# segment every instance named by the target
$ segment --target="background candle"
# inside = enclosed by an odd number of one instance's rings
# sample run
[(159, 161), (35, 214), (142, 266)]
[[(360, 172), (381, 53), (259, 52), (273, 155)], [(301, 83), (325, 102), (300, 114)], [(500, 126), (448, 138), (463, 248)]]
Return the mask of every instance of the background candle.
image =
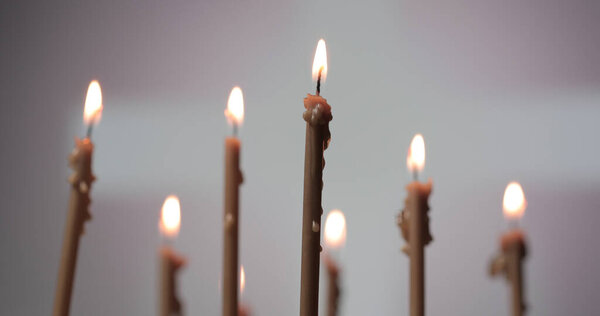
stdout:
[(223, 302), (222, 311), (224, 316), (235, 316), (238, 312), (238, 264), (239, 214), (239, 187), (243, 180), (240, 168), (240, 151), (241, 143), (237, 136), (238, 127), (243, 122), (244, 112), (244, 106), (242, 90), (238, 87), (234, 87), (230, 94), (225, 114), (229, 121), (233, 127), (233, 136), (226, 138), (225, 145), (225, 183), (224, 206), (224, 246), (223, 269)]
[(69, 206), (66, 223), (54, 302), (53, 316), (60, 316), (69, 315), (70, 303), (74, 280), (80, 236), (84, 233), (84, 222), (92, 218), (89, 211), (91, 183), (96, 179), (91, 170), (92, 157), (94, 146), (90, 139), (93, 125), (100, 120), (102, 109), (102, 98), (101, 89), (98, 81), (94, 80), (90, 84), (87, 91), (84, 110), (84, 121), (87, 126), (87, 133), (84, 139), (75, 138), (75, 148), (69, 157), (69, 165), (75, 171), (69, 178), (71, 188)]
[(429, 210), (428, 200), (432, 187), (432, 182), (430, 179), (427, 184), (418, 182), (418, 172), (423, 169), (425, 161), (425, 153), (424, 140), (422, 134), (416, 134), (413, 139), (410, 146), (407, 159), (407, 164), (408, 168), (413, 174), (414, 181), (409, 184), (406, 188), (408, 196), (405, 201), (405, 207), (398, 219), (398, 223), (401, 229), (401, 232), (407, 243), (402, 250), (409, 256), (410, 262), (410, 295), (409, 293), (410, 305), (409, 309), (411, 316), (423, 316), (425, 312), (425, 263), (424, 248), (432, 239), (429, 230), (429, 220), (427, 214)]
[(323, 152), (327, 147), (330, 139), (329, 122), (332, 118), (331, 109), (326, 100), (320, 96), (320, 82), (326, 78), (327, 70), (327, 61), (325, 43), (321, 38), (318, 44), (313, 64), (313, 78), (317, 78), (317, 95), (308, 94), (304, 101), (305, 110), (303, 117), (307, 123), (306, 128), (303, 209), (302, 232), (301, 287), (300, 310), (300, 316), (311, 316), (318, 315), (319, 279), (320, 227), (321, 223), (322, 207), (321, 203), (323, 183), (322, 174), (325, 163), (324, 162)]
[(331, 316), (337, 315), (339, 310), (339, 303), (341, 291), (340, 283), (341, 275), (340, 277), (341, 270), (338, 262), (336, 261), (334, 252), (344, 245), (346, 238), (346, 223), (344, 215), (340, 210), (334, 209), (328, 213), (325, 223), (324, 232), (325, 245), (327, 250), (324, 254), (324, 258), (328, 275), (327, 306), (327, 310), (326, 315)]
[(527, 205), (526, 200), (521, 185), (516, 182), (510, 182), (505, 191), (503, 201), (503, 211), (505, 216), (514, 226), (511, 230), (502, 235), (500, 243), (501, 253), (493, 259), (490, 265), (490, 274), (493, 276), (503, 274), (510, 284), (511, 294), (511, 309), (512, 315), (517, 316), (523, 315), (526, 307), (524, 296), (524, 288), (523, 279), (522, 262), (526, 255), (526, 245), (524, 232), (516, 225), (518, 221), (523, 215)]
[[(240, 300), (238, 312), (238, 316), (249, 316), (251, 315), (249, 306), (248, 305), (243, 303), (241, 299)], [(241, 265), (240, 270), (240, 297), (243, 297), (243, 295), (245, 288), (245, 280), (246, 280), (244, 267), (245, 266)]]
[(181, 217), (179, 200), (176, 196), (172, 195), (166, 198), (161, 210), (161, 218), (159, 222), (159, 227), (166, 241), (161, 248), (159, 256), (160, 260), (160, 280), (159, 303), (159, 316), (182, 315), (182, 306), (177, 294), (177, 284), (176, 275), (178, 270), (185, 265), (185, 259), (176, 253), (168, 243), (177, 236), (180, 228)]

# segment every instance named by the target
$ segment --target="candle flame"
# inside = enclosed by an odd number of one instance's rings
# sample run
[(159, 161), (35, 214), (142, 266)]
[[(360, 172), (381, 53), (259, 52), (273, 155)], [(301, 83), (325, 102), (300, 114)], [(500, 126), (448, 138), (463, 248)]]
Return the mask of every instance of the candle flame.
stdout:
[(102, 100), (102, 94), (100, 84), (96, 79), (90, 82), (87, 92), (85, 100), (84, 111), (84, 122), (86, 125), (95, 124), (99, 122), (101, 117), (103, 107)]
[(245, 266), (241, 265), (240, 272), (240, 293), (242, 293), (244, 292), (245, 284), (245, 274), (244, 267)]
[(321, 71), (321, 81), (324, 82), (326, 78), (327, 74), (327, 58), (326, 45), (324, 39), (319, 39), (317, 47), (315, 53), (312, 69), (312, 77), (315, 82), (318, 79), (319, 71)]
[(522, 217), (527, 206), (527, 202), (525, 198), (523, 190), (521, 186), (518, 182), (510, 182), (506, 187), (503, 199), (503, 210), (504, 216), (508, 219), (519, 219)]
[(166, 236), (170, 237), (174, 237), (178, 234), (180, 227), (181, 218), (180, 207), (180, 203), (178, 197), (174, 195), (171, 195), (166, 198), (162, 207), (161, 214), (161, 220), (159, 224), (160, 229)]
[(346, 239), (346, 221), (343, 212), (337, 209), (333, 209), (335, 210), (330, 211), (326, 219), (324, 235), (325, 235), (325, 241), (328, 246), (332, 248), (338, 248), (344, 244)]
[(424, 139), (421, 134), (416, 134), (413, 138), (410, 145), (407, 157), (407, 166), (410, 171), (422, 171), (424, 167), (425, 163), (425, 150)]
[(244, 104), (243, 95), (242, 91), (240, 87), (237, 86), (232, 89), (228, 99), (227, 107), (225, 111), (225, 115), (230, 123), (238, 125), (242, 124), (244, 117)]

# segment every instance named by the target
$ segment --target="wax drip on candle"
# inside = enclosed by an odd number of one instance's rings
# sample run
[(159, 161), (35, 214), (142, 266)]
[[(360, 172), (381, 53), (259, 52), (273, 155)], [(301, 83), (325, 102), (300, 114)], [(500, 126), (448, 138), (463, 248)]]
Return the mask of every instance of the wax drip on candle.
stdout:
[(102, 100), (102, 94), (100, 85), (97, 80), (92, 80), (89, 85), (87, 92), (85, 101), (84, 114), (84, 122), (87, 126), (86, 138), (91, 138), (93, 126), (99, 122), (101, 117), (103, 107)]

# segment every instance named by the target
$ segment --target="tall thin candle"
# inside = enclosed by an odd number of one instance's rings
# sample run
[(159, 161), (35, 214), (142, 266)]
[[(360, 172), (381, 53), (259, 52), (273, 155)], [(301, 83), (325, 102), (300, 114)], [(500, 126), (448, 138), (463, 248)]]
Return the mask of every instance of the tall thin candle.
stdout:
[(225, 183), (224, 206), (224, 246), (223, 269), (223, 304), (222, 308), (223, 316), (237, 316), (238, 312), (238, 255), (239, 211), (239, 187), (243, 180), (242, 173), (240, 169), (240, 153), (241, 143), (237, 136), (238, 127), (243, 122), (244, 112), (244, 106), (242, 90), (238, 87), (234, 87), (230, 94), (225, 115), (233, 126), (233, 136), (225, 138)]
[(324, 254), (324, 259), (327, 271), (328, 281), (326, 316), (336, 316), (339, 312), (339, 304), (341, 293), (341, 270), (339, 262), (334, 258), (335, 256), (334, 252), (344, 245), (346, 238), (346, 222), (344, 214), (341, 210), (333, 209), (327, 216), (324, 229), (324, 236), (326, 248), (326, 252)]
[[(492, 261), (490, 265), (490, 274), (494, 276), (503, 274), (510, 284), (511, 292), (511, 315), (518, 316), (524, 315), (526, 307), (524, 296), (524, 288), (522, 264), (527, 252), (524, 232), (516, 226), (501, 236), (500, 244), (501, 252)], [(523, 215), (527, 205), (521, 185), (516, 182), (510, 182), (506, 188), (503, 201), (503, 208), (505, 217), (516, 224)]]
[(177, 294), (177, 282), (176, 275), (179, 269), (185, 265), (186, 260), (175, 252), (172, 246), (169, 245), (169, 241), (177, 236), (179, 232), (181, 220), (180, 205), (179, 200), (176, 196), (172, 195), (166, 198), (161, 210), (161, 218), (159, 225), (161, 231), (165, 239), (165, 242), (159, 252), (160, 267), (159, 316), (182, 315), (182, 305)]
[(329, 123), (332, 119), (331, 108), (325, 99), (319, 95), (321, 82), (325, 80), (327, 73), (327, 62), (325, 42), (321, 39), (318, 44), (313, 65), (313, 79), (317, 79), (317, 88), (316, 95), (308, 95), (304, 99), (305, 111), (302, 116), (306, 122), (305, 162), (304, 171), (304, 189), (303, 204), (301, 282), (300, 316), (313, 316), (318, 314), (319, 280), (319, 270), (320, 266), (319, 255), (321, 250), (320, 241), (320, 235), (321, 217), (323, 212), (321, 203), (323, 183), (322, 175), (325, 162), (323, 154), (329, 143), (330, 138)]
[(418, 181), (418, 172), (423, 169), (425, 161), (425, 150), (423, 138), (421, 134), (417, 134), (412, 140), (407, 159), (407, 164), (409, 169), (413, 174), (414, 181), (409, 184), (406, 188), (408, 195), (405, 201), (405, 207), (398, 219), (398, 223), (401, 229), (402, 235), (407, 243), (402, 250), (409, 256), (410, 262), (410, 305), (409, 310), (411, 316), (423, 316), (425, 313), (425, 260), (424, 247), (433, 240), (429, 231), (429, 218), (427, 214), (429, 210), (428, 199), (432, 189), (432, 183), (431, 179), (426, 183), (422, 183)]
[(64, 316), (69, 315), (71, 298), (72, 294), (80, 237), (84, 232), (84, 223), (92, 218), (89, 210), (91, 185), (95, 178), (91, 169), (94, 146), (91, 140), (92, 126), (100, 120), (103, 107), (101, 89), (98, 81), (94, 80), (89, 85), (85, 101), (84, 116), (84, 121), (87, 126), (87, 133), (84, 139), (75, 138), (75, 148), (69, 157), (69, 165), (74, 171), (68, 180), (71, 186), (70, 198), (58, 275), (53, 312), (53, 316)]

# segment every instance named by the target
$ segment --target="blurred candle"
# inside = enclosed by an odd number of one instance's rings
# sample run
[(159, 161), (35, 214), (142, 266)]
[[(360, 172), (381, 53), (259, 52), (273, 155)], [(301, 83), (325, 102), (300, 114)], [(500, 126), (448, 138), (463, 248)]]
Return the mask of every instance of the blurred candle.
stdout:
[(225, 180), (224, 203), (224, 246), (223, 269), (223, 316), (236, 316), (238, 312), (238, 248), (239, 216), (239, 187), (243, 180), (240, 168), (240, 152), (241, 142), (237, 137), (237, 133), (239, 126), (243, 122), (244, 114), (244, 104), (242, 90), (238, 87), (234, 87), (230, 94), (225, 112), (226, 117), (233, 127), (233, 136), (225, 138)]
[(325, 222), (324, 235), (327, 252), (324, 254), (324, 258), (328, 274), (327, 311), (326, 315), (330, 316), (334, 316), (338, 314), (339, 299), (341, 291), (340, 288), (340, 274), (341, 270), (339, 265), (334, 258), (333, 252), (340, 248), (344, 245), (346, 238), (346, 223), (344, 215), (340, 210), (335, 209), (330, 211)]
[(322, 175), (325, 164), (323, 153), (329, 143), (330, 138), (329, 123), (332, 119), (331, 108), (324, 98), (320, 96), (320, 82), (325, 80), (327, 73), (327, 59), (325, 43), (322, 38), (318, 43), (312, 69), (313, 79), (317, 80), (316, 96), (309, 94), (304, 99), (304, 106), (306, 110), (303, 114), (303, 118), (307, 122), (306, 127), (303, 209), (302, 232), (301, 287), (300, 316), (313, 316), (318, 314), (319, 280), (320, 229), (322, 210), (322, 194), (323, 182)]
[(74, 171), (68, 180), (71, 187), (69, 206), (66, 222), (55, 295), (53, 316), (62, 316), (69, 315), (70, 303), (72, 292), (80, 237), (84, 232), (84, 223), (92, 217), (89, 211), (91, 183), (96, 179), (91, 170), (92, 158), (94, 146), (91, 140), (92, 127), (99, 122), (103, 108), (101, 88), (98, 81), (94, 80), (89, 85), (85, 99), (84, 114), (84, 122), (87, 126), (87, 133), (84, 139), (75, 138), (75, 148), (69, 157), (69, 165)]
[(410, 293), (409, 291), (410, 305), (409, 309), (411, 316), (423, 316), (425, 312), (425, 263), (424, 248), (432, 239), (429, 230), (429, 223), (428, 212), (429, 210), (428, 199), (432, 189), (432, 183), (431, 179), (426, 183), (420, 183), (418, 180), (418, 172), (423, 170), (425, 162), (425, 153), (424, 140), (422, 134), (416, 134), (413, 139), (410, 146), (407, 158), (407, 168), (412, 172), (414, 180), (406, 188), (408, 196), (405, 201), (405, 207), (399, 216), (398, 223), (401, 229), (401, 232), (407, 243), (402, 250), (409, 256), (410, 262)]
[(161, 210), (161, 214), (159, 223), (159, 227), (165, 241), (160, 250), (159, 258), (160, 260), (160, 281), (159, 304), (159, 316), (182, 315), (182, 306), (177, 294), (177, 285), (176, 276), (177, 272), (185, 263), (186, 259), (177, 254), (169, 244), (179, 233), (181, 220), (180, 205), (179, 199), (175, 195), (170, 195), (165, 200)]
[(509, 221), (513, 223), (513, 228), (501, 236), (500, 245), (501, 253), (494, 258), (490, 266), (490, 274), (493, 276), (503, 274), (510, 284), (512, 298), (511, 301), (511, 311), (513, 316), (520, 316), (524, 314), (525, 308), (522, 262), (526, 255), (526, 245), (524, 232), (518, 228), (517, 221), (523, 216), (527, 203), (521, 185), (516, 182), (510, 182), (506, 188), (503, 200), (503, 211), (504, 215)]
[[(248, 305), (243, 303), (240, 299), (239, 307), (238, 311), (239, 311), (238, 316), (250, 316), (250, 309)], [(240, 296), (243, 297), (243, 295), (245, 288), (245, 272), (243, 264), (240, 269)]]

